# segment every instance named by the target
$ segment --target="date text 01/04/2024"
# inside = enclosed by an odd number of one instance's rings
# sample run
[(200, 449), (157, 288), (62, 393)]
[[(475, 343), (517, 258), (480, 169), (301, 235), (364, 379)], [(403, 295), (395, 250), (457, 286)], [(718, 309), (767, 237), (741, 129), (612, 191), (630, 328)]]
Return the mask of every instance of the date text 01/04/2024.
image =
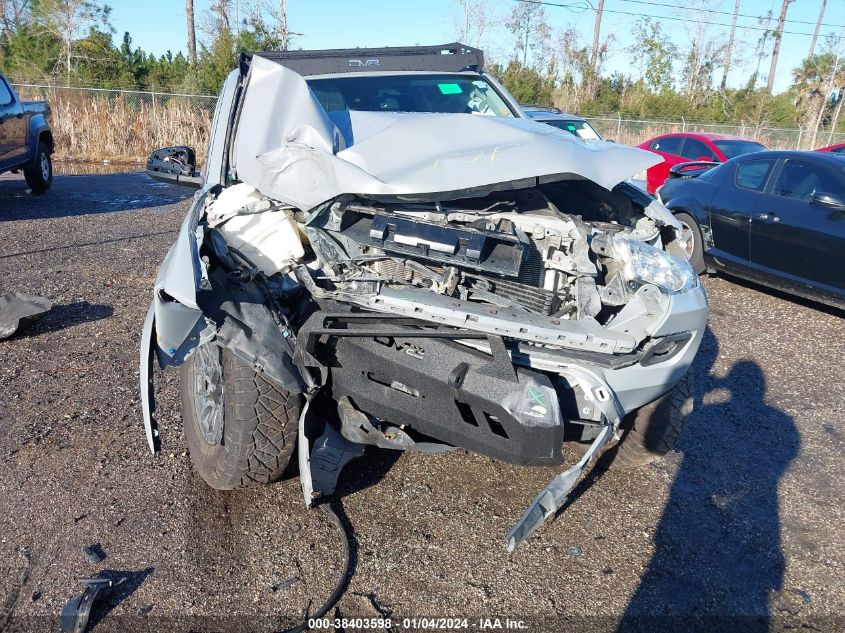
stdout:
[(334, 629), (341, 628), (345, 630), (355, 629), (368, 630), (390, 629), (401, 625), (402, 630), (465, 630), (469, 629), (488, 630), (524, 630), (528, 628), (524, 621), (507, 618), (480, 618), (473, 620), (466, 618), (433, 618), (421, 617), (419, 618), (404, 618), (400, 621), (394, 621), (390, 618), (322, 618), (309, 620), (308, 626), (313, 629)]

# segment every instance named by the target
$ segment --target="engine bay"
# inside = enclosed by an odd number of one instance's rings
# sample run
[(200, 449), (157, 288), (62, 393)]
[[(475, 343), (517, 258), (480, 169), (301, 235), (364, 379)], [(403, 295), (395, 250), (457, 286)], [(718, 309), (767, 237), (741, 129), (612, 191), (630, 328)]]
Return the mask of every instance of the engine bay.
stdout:
[[(654, 220), (635, 210), (633, 202), (612, 195), (605, 203), (610, 211), (605, 218), (618, 217), (629, 222), (607, 219), (586, 221), (585, 217), (602, 217), (600, 212), (586, 210), (587, 204), (602, 205), (583, 193), (587, 183), (580, 182), (565, 195), (567, 187), (560, 185), (501, 192), (484, 197), (432, 203), (382, 202), (357, 198), (335, 202), (310, 218), (305, 231), (321, 272), (317, 285), (330, 292), (359, 295), (378, 294), (385, 288), (413, 287), (471, 304), (506, 308), (530, 314), (569, 320), (597, 319), (599, 323), (608, 321), (626, 302), (631, 290), (620, 278), (613, 258), (607, 256), (607, 238), (618, 233), (661, 247), (661, 232)], [(579, 207), (579, 213), (564, 213), (559, 205)], [(557, 205), (550, 195), (558, 194)]]
[[(558, 347), (613, 354), (626, 354), (636, 350), (666, 305), (653, 279), (639, 278), (626, 268), (634, 258), (674, 257), (663, 250), (677, 240), (676, 228), (649, 214), (630, 186), (623, 183), (610, 191), (581, 178), (491, 192), (486, 195), (445, 200), (344, 195), (306, 213), (271, 199), (244, 183), (225, 188), (205, 206), (205, 226), (223, 236), (222, 249), (232, 251), (256, 274), (307, 290), (314, 301), (339, 301), (359, 308), (507, 337), (536, 347)], [(639, 324), (635, 331), (626, 324), (633, 319)]]

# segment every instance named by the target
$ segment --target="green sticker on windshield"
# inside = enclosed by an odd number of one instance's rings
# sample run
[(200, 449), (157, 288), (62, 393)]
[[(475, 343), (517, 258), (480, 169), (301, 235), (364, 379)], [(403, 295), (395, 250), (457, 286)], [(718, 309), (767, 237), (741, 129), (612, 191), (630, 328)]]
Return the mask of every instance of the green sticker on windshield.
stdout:
[(438, 87), (441, 93), (445, 95), (458, 94), (463, 93), (460, 85), (456, 83), (437, 83)]

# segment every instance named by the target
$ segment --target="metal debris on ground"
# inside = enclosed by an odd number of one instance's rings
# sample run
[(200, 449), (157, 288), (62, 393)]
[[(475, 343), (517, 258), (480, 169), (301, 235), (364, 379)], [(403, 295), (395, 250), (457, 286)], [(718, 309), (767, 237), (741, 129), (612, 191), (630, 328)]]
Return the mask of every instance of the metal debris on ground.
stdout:
[(42, 297), (26, 295), (15, 292), (0, 296), (0, 339), (5, 339), (10, 337), (20, 330), (22, 331), (44, 317), (52, 307), (52, 303), (47, 299)]
[(285, 580), (281, 580), (274, 576), (271, 588), (272, 592), (276, 592), (280, 590), (285, 589), (301, 581), (301, 577), (295, 576)]

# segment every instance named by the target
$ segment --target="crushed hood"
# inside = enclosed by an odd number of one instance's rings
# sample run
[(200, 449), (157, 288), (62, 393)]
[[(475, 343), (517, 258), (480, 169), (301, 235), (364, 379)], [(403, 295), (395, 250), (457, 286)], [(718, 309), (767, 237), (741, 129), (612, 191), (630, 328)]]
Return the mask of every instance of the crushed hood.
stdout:
[(609, 142), (585, 141), (563, 131), (530, 120), (466, 114), (430, 114), (350, 112), (326, 113), (300, 74), (256, 55), (252, 60), (233, 148), (233, 161), (239, 181), (249, 183), (265, 195), (307, 211), (342, 194), (437, 199), (446, 199), (524, 186), (534, 186), (538, 177), (541, 181), (586, 178), (608, 189), (663, 160), (657, 154)]

